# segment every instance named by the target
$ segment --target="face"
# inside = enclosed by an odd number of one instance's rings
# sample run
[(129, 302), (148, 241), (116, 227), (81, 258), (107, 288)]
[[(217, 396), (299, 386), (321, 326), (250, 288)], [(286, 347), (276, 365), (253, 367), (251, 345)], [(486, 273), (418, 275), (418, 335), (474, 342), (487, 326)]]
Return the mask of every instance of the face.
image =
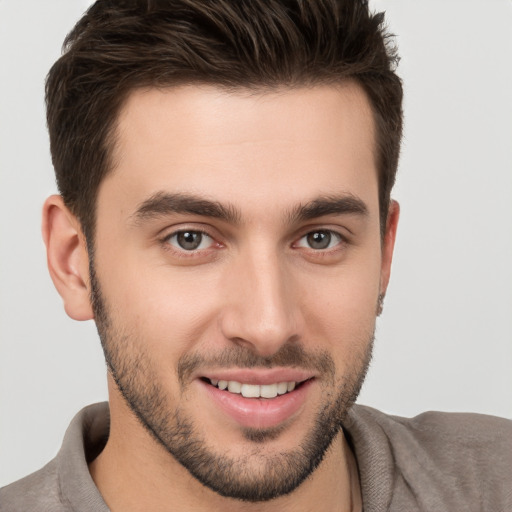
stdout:
[(378, 296), (386, 286), (389, 262), (381, 245), (373, 126), (370, 108), (364, 94), (354, 85), (263, 92), (226, 93), (210, 86), (133, 92), (120, 116), (115, 154), (116, 167), (100, 186), (97, 205), (97, 224), (92, 279), (96, 321), (116, 390), (156, 441), (197, 479), (220, 494), (250, 501), (266, 500), (292, 491), (315, 469), (339, 431), (344, 414), (357, 395), (370, 358)]

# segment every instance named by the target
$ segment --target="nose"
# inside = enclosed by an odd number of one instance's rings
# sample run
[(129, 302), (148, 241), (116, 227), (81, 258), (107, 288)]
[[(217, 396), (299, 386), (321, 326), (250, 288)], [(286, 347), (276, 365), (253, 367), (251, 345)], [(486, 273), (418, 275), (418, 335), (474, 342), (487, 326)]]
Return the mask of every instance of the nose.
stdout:
[(230, 269), (225, 292), (227, 299), (221, 318), (221, 327), (224, 336), (234, 343), (245, 346), (262, 357), (268, 357), (278, 352), (281, 347), (300, 338), (300, 317), (297, 297), (295, 293), (291, 271), (275, 251), (260, 251), (249, 255), (241, 256)]

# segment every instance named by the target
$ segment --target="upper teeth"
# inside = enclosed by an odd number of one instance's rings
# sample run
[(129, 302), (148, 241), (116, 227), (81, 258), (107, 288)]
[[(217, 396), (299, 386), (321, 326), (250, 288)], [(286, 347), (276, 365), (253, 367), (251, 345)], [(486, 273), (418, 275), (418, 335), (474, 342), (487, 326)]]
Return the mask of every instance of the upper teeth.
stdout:
[(222, 390), (227, 390), (232, 393), (240, 394), (244, 397), (249, 398), (273, 398), (291, 391), (295, 389), (296, 383), (295, 381), (277, 383), (264, 385), (257, 385), (241, 383), (236, 381), (231, 381), (211, 379), (212, 384)]

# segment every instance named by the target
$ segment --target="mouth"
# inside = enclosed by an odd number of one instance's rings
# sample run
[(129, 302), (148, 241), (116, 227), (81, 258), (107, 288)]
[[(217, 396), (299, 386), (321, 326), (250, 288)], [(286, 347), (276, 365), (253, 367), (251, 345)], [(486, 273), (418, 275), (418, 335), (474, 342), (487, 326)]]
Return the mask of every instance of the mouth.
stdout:
[(245, 398), (258, 398), (271, 399), (281, 395), (285, 395), (293, 391), (311, 379), (307, 379), (302, 381), (287, 381), (265, 384), (257, 384), (245, 383), (233, 380), (226, 381), (228, 380), (210, 379), (205, 377), (201, 380), (222, 391), (227, 391), (231, 393), (240, 395)]
[(306, 406), (316, 378), (303, 372), (284, 372), (256, 373), (240, 371), (231, 375), (213, 376), (202, 376), (197, 380), (207, 397), (206, 407), (212, 407), (223, 416), (228, 417), (240, 427), (258, 429), (275, 427), (299, 417)]

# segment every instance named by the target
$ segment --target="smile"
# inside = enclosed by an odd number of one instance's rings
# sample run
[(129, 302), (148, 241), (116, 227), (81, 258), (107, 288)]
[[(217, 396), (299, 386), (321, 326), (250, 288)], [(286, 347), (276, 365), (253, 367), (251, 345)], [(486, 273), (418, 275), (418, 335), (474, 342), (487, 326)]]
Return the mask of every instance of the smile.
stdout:
[(291, 381), (259, 385), (255, 384), (243, 383), (233, 380), (227, 381), (225, 380), (209, 379), (210, 384), (221, 390), (226, 390), (231, 393), (241, 395), (245, 398), (264, 398), (269, 399), (277, 397), (279, 395), (283, 395), (293, 391), (300, 382)]
[(225, 372), (221, 375), (203, 376), (197, 380), (208, 397), (207, 407), (211, 407), (229, 417), (239, 426), (256, 429), (275, 427), (298, 416), (307, 403), (307, 399), (316, 379), (309, 373), (293, 370), (258, 372), (242, 371)]

